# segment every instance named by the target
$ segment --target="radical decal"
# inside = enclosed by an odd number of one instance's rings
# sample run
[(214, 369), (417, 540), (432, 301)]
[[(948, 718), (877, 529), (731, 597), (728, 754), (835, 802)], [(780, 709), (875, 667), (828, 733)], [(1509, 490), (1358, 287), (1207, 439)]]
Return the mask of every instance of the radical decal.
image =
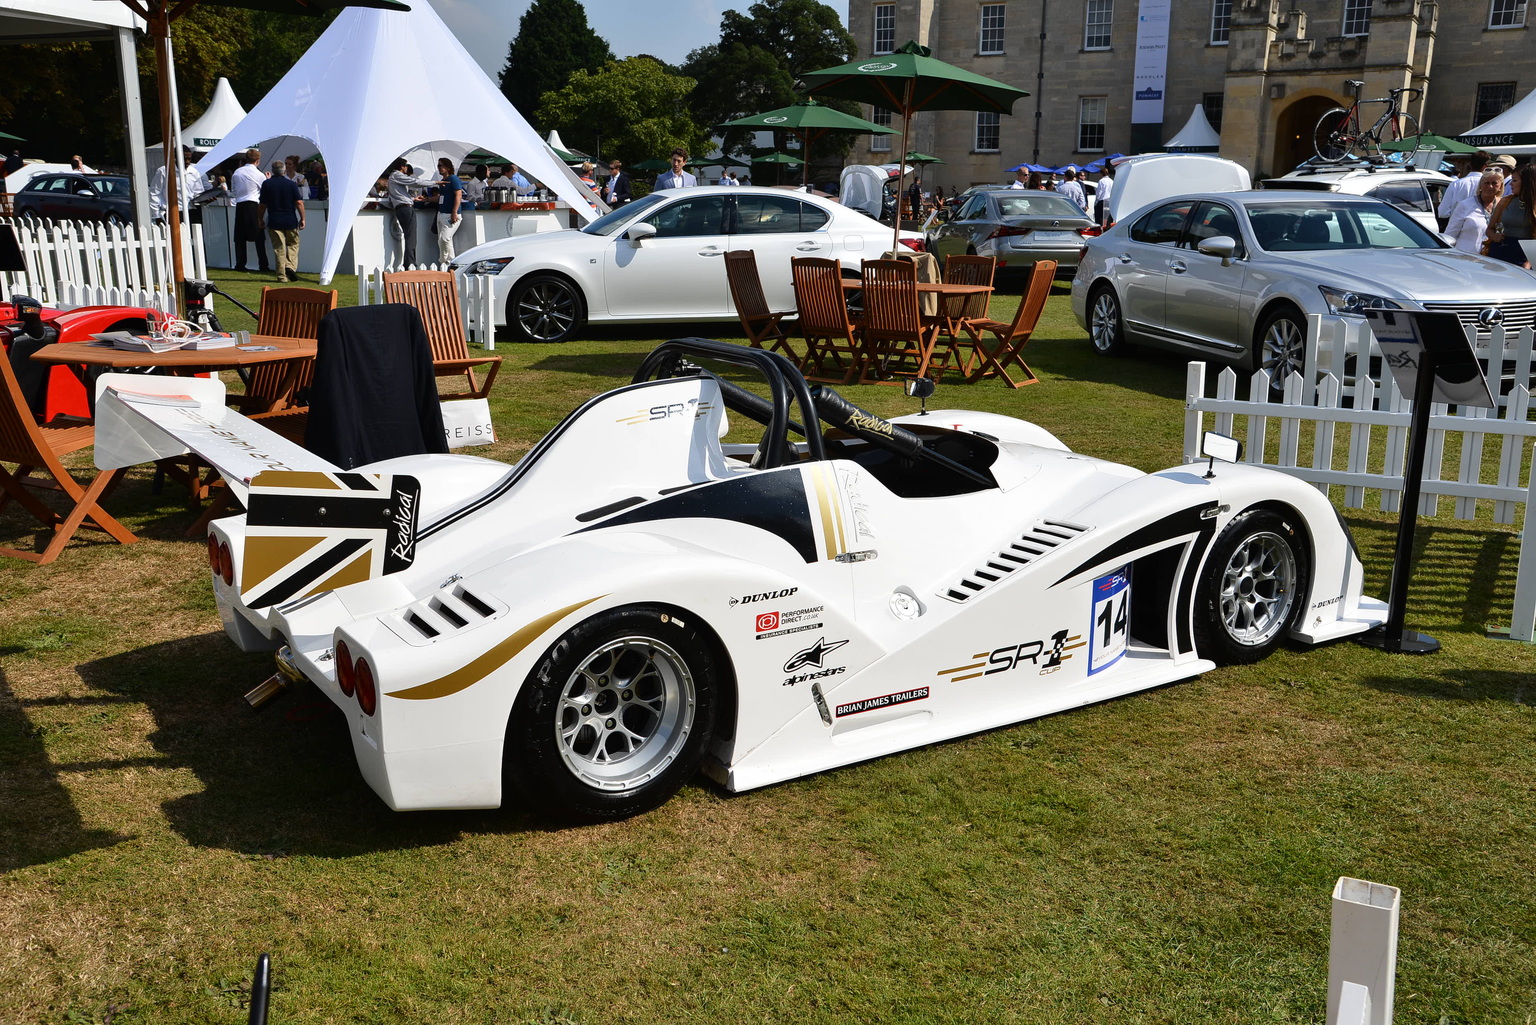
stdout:
[(1124, 568), (1096, 579), (1093, 584), (1092, 628), (1090, 632), (1089, 662), (1088, 673), (1092, 675), (1106, 669), (1125, 655), (1128, 645), (1129, 634), (1130, 568)]
[(616, 419), (616, 423), (631, 425), (653, 422), (683, 416), (691, 416), (695, 418), (706, 416), (712, 408), (711, 403), (692, 398), (684, 402), (664, 404), (636, 410), (634, 414)]
[(797, 586), (778, 590), (745, 595), (740, 597), (733, 597), (729, 599), (729, 605), (733, 607), (739, 604), (749, 604), (792, 596), (799, 590)]
[(930, 687), (920, 687), (909, 690), (864, 699), (836, 706), (836, 714), (837, 718), (890, 707), (902, 704), (927, 699), (930, 693)]
[(841, 640), (828, 643), (823, 636), (811, 647), (800, 650), (784, 663), (783, 672), (792, 673), (808, 665), (814, 665), (820, 669), (823, 665), (823, 661), (826, 655), (846, 645), (849, 640)]
[(761, 640), (796, 633), (819, 629), (823, 626), (820, 618), (825, 609), (824, 604), (812, 607), (766, 612), (757, 614), (754, 625), (757, 640)]
[(1008, 672), (1028, 664), (1038, 670), (1038, 675), (1049, 675), (1056, 672), (1073, 657), (1072, 652), (1085, 645), (1081, 635), (1072, 635), (1064, 629), (1051, 634), (1049, 641), (1035, 640), (1004, 646), (969, 656), (971, 661), (963, 665), (938, 671), (936, 675), (948, 677), (950, 682), (958, 682), (984, 676)]

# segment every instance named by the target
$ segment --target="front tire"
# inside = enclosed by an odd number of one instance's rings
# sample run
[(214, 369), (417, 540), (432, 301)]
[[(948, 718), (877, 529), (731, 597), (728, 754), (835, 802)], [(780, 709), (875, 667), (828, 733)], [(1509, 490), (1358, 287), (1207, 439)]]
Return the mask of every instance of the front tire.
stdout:
[(1090, 341), (1095, 353), (1104, 356), (1120, 356), (1125, 354), (1129, 347), (1125, 340), (1123, 320), (1117, 296), (1111, 287), (1101, 286), (1092, 293), (1089, 300), (1089, 327)]
[(1339, 162), (1348, 158), (1359, 140), (1350, 131), (1351, 123), (1350, 112), (1346, 108), (1336, 107), (1325, 112), (1318, 121), (1314, 130), (1314, 149), (1319, 159), (1326, 162)]
[(700, 629), (658, 606), (638, 605), (607, 611), (572, 628), (548, 650), (524, 683), (509, 722), (504, 760), (508, 784), (520, 792), (525, 801), (552, 817), (581, 822), (612, 821), (650, 811), (670, 799), (696, 771), (712, 736), (716, 716), (719, 669), (712, 644)]
[(1199, 654), (1223, 665), (1252, 663), (1261, 660), (1279, 645), (1288, 626), (1299, 614), (1307, 580), (1306, 546), (1291, 516), (1283, 516), (1272, 509), (1250, 509), (1235, 517), (1217, 538), (1200, 574), (1194, 609), (1194, 636)]
[(569, 340), (584, 323), (585, 316), (584, 301), (579, 288), (567, 279), (551, 275), (532, 275), (514, 284), (509, 295), (507, 314), (508, 323), (521, 341), (533, 343), (561, 343)]
[(1286, 380), (1291, 374), (1303, 372), (1307, 343), (1307, 328), (1305, 318), (1298, 310), (1287, 306), (1274, 310), (1263, 321), (1254, 341), (1255, 368), (1268, 371), (1270, 375), (1270, 394), (1277, 399), (1283, 395)]

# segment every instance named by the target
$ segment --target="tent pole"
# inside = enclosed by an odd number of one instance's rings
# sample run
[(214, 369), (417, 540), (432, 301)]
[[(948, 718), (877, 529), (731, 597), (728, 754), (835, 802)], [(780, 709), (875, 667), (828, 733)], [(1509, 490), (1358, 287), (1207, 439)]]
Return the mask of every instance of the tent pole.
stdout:
[(172, 73), (170, 47), (170, 24), (165, 0), (156, 0), (150, 12), (149, 27), (155, 43), (156, 72), (161, 118), (162, 145), (166, 177), (167, 224), (172, 261), (172, 275), (173, 307), (178, 317), (184, 315), (182, 289), (184, 273), (179, 202), (179, 184), (176, 180), (173, 143), (170, 77)]

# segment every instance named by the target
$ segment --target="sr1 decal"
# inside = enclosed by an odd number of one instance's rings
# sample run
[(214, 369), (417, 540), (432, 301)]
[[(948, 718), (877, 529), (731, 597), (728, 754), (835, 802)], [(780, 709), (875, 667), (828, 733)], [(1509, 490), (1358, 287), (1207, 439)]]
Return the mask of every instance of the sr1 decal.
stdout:
[(1027, 664), (1038, 669), (1038, 675), (1048, 675), (1059, 670), (1065, 662), (1074, 657), (1071, 653), (1085, 644), (1081, 635), (1072, 635), (1065, 628), (1052, 634), (1049, 641), (1035, 640), (1008, 645), (972, 655), (969, 663), (939, 671), (936, 675), (948, 677), (951, 682), (958, 682), (984, 676), (1008, 672)]
[(634, 425), (668, 419), (674, 417), (684, 416), (703, 417), (713, 408), (709, 402), (701, 402), (697, 399), (690, 399), (685, 402), (664, 404), (637, 410), (633, 415), (617, 419), (616, 423)]

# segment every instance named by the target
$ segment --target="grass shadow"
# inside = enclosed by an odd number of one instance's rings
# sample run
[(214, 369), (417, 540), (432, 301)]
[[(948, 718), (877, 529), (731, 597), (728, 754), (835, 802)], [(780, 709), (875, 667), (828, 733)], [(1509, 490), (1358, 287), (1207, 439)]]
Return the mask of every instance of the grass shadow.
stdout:
[(1529, 673), (1486, 670), (1448, 669), (1435, 675), (1369, 676), (1360, 679), (1363, 685), (1383, 692), (1418, 698), (1428, 698), (1469, 703), (1495, 701), (1529, 706), (1536, 703), (1536, 677)]
[(147, 646), (80, 665), (78, 674), (91, 687), (145, 704), (156, 724), (148, 739), (167, 763), (189, 769), (201, 783), (201, 790), (165, 802), (164, 813), (172, 827), (192, 845), (232, 850), (248, 856), (274, 858), (296, 855), (347, 857), (370, 852), (450, 843), (466, 833), (514, 833), (542, 827), (515, 811), (397, 813), (387, 808), (362, 779), (355, 762), (344, 715), (314, 688), (296, 688), (257, 712), (246, 705), (242, 693), (270, 673), (271, 655), (241, 653), (218, 631)]

